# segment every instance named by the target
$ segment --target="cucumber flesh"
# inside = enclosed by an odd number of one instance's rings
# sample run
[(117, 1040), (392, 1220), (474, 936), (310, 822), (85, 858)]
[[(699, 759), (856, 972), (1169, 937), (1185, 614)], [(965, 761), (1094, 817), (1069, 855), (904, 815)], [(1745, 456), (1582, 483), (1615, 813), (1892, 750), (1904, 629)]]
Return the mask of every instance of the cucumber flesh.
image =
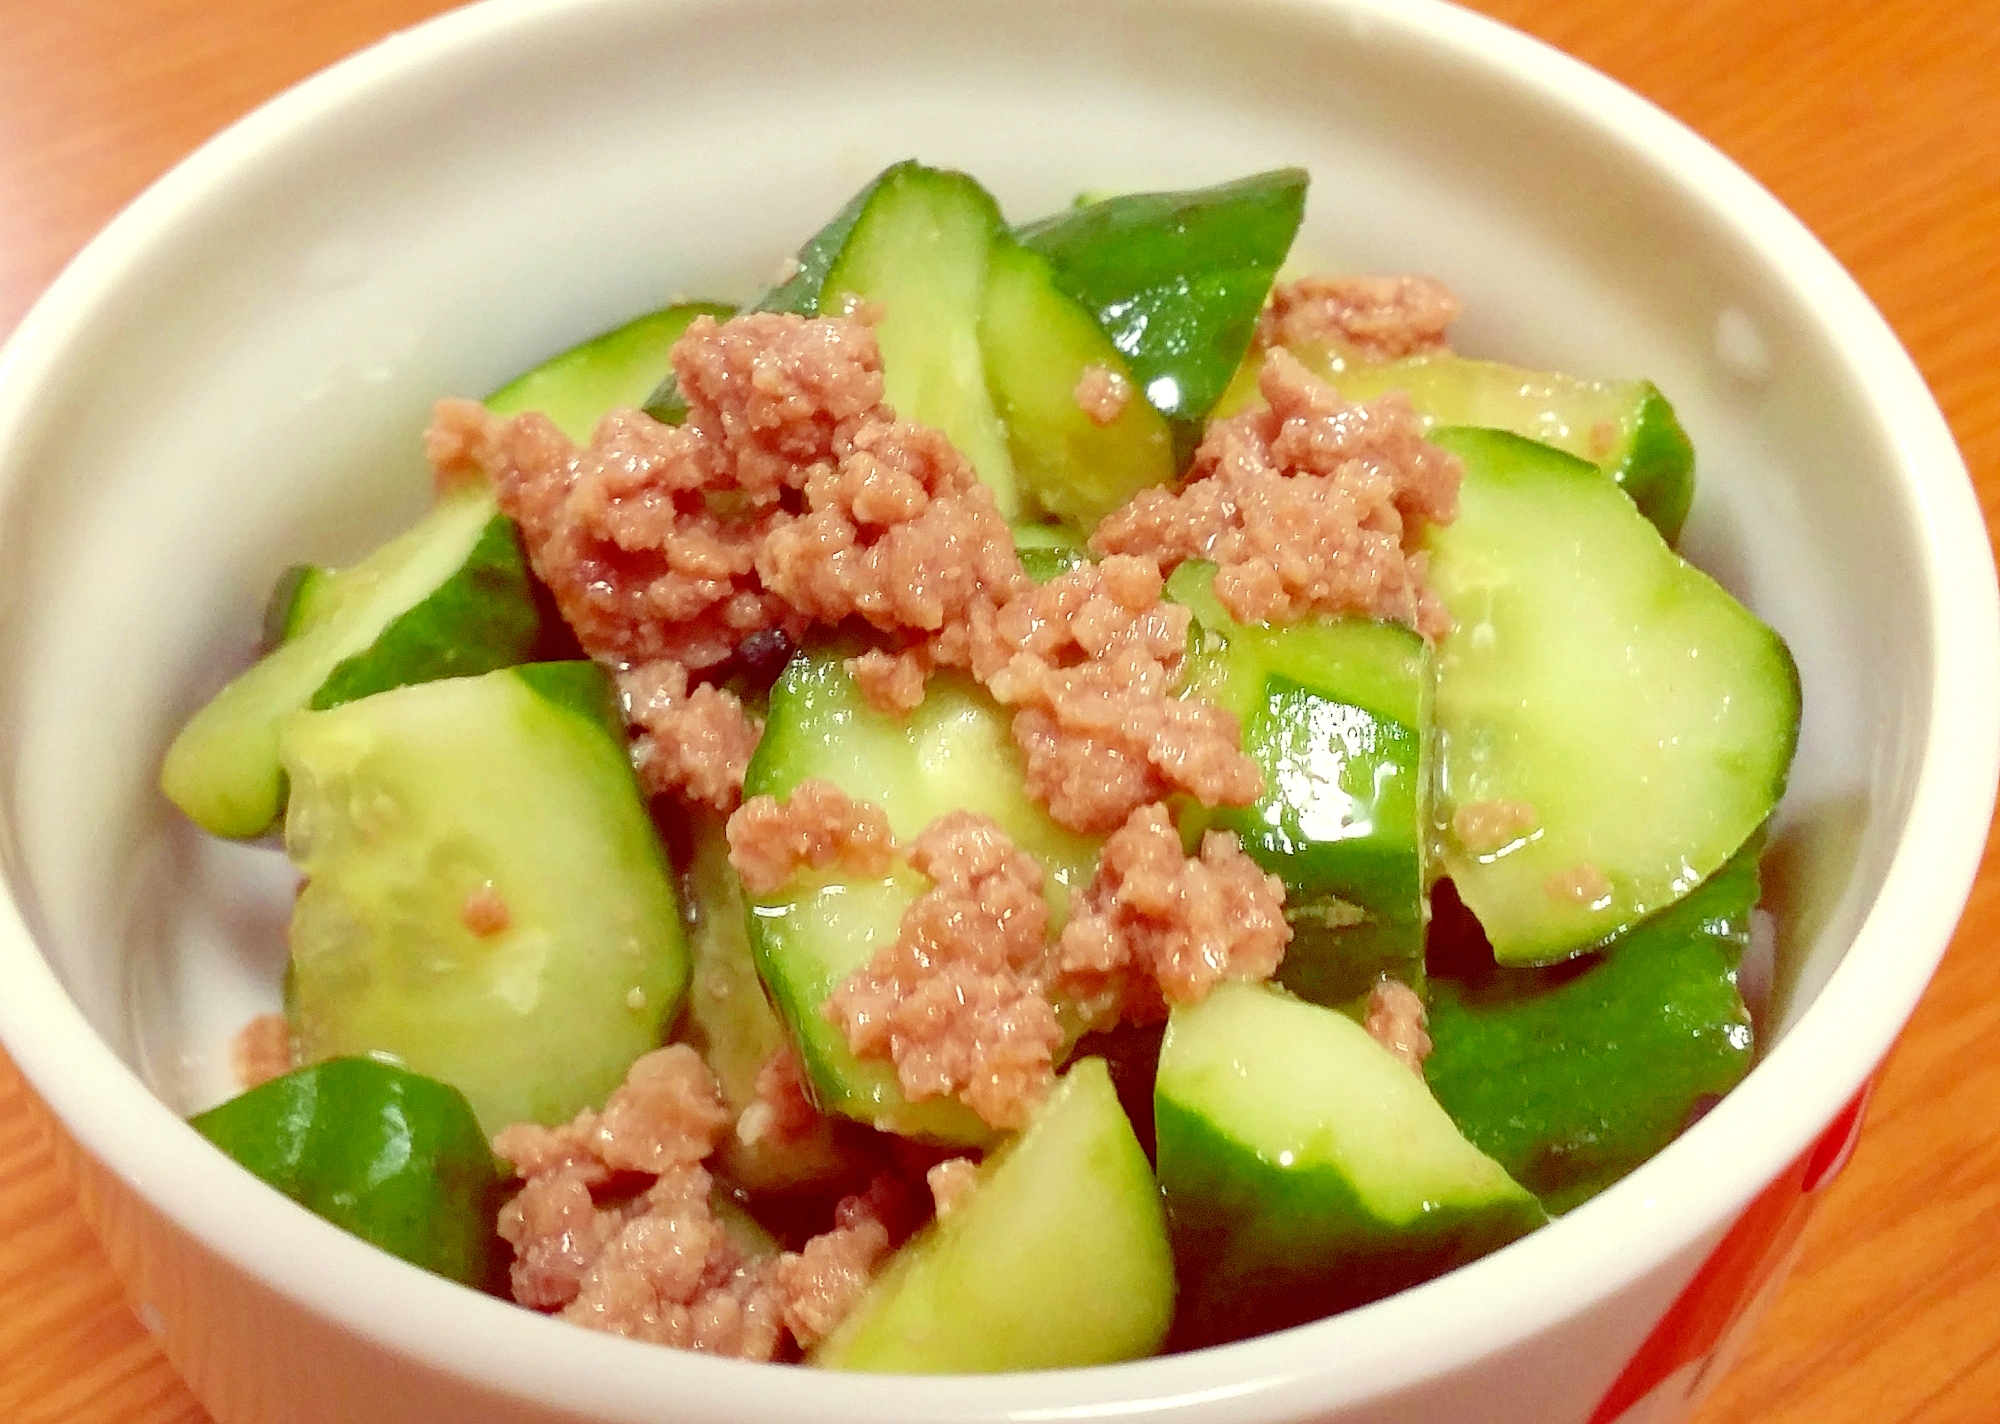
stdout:
[(1198, 1005), (1174, 1010), (1161, 1051), (1155, 1101), (1158, 1166), (1183, 1291), (1175, 1343), (1200, 1346), (1294, 1325), (1383, 1296), (1461, 1265), (1535, 1228), (1547, 1219), (1533, 1197), (1462, 1136), (1416, 1075), (1349, 1018), (1267, 987), (1228, 981)]
[(1199, 630), (1186, 695), (1205, 697), (1238, 716), (1245, 749), (1264, 775), (1264, 794), (1251, 808), (1184, 809), (1181, 830), (1191, 840), (1210, 826), (1235, 831), (1249, 856), (1285, 882), (1287, 918), (1295, 931), (1279, 973), (1280, 983), (1313, 1002), (1336, 1006), (1360, 999), (1384, 975), (1421, 989), (1424, 969), (1425, 899), (1424, 843), (1427, 836), (1432, 667), (1424, 640), (1402, 625), (1359, 619), (1310, 618), (1286, 625), (1239, 625), (1212, 594), (1213, 564), (1190, 560), (1170, 577), (1167, 595), (1194, 611)]
[[(1458, 519), (1425, 531), (1431, 581), (1455, 622), (1437, 649), (1437, 787), (1431, 827), (1434, 872), (1449, 876), (1505, 966), (1555, 962), (1601, 945), (1678, 899), (1729, 860), (1769, 815), (1783, 791), (1797, 737), (1800, 697), (1796, 669), (1782, 640), (1701, 572), (1676, 557), (1655, 530), (1594, 466), (1518, 436), (1487, 430), (1449, 429), (1432, 437), (1466, 464)], [(1464, 806), (1523, 802), (1535, 812), (1534, 829), (1497, 848), (1464, 846), (1452, 826)]]
[[(715, 1076), (726, 1108), (736, 1117), (759, 1101), (755, 1084), (764, 1065), (789, 1041), (784, 1025), (770, 1005), (757, 971), (749, 940), (748, 911), (740, 881), (730, 865), (722, 818), (698, 809), (688, 814), (691, 852), (683, 879), (681, 901), (692, 966), (686, 1004), (675, 1038), (694, 1046)], [(848, 1147), (830, 1119), (822, 1119), (812, 1131), (792, 1138), (766, 1134), (747, 1144), (734, 1133), (726, 1134), (719, 1145), (716, 1165), (721, 1178), (751, 1193), (831, 1190), (866, 1173), (867, 1156)]]
[(969, 1198), (902, 1248), (847, 1319), (811, 1358), (814, 1364), (840, 1369), (909, 1373), (976, 1372), (1077, 1367), (1143, 1357), (1156, 1352), (1167, 1333), (1173, 1306), (1173, 1269), (1157, 1188), (1101, 1059), (1075, 1063), (1023, 1133), (982, 1165), (980, 1182)]
[(695, 318), (706, 314), (722, 321), (734, 312), (730, 306), (711, 303), (680, 303), (645, 315), (565, 351), (504, 386), (487, 399), (486, 406), (494, 415), (506, 417), (533, 410), (545, 414), (574, 444), (587, 445), (597, 422), (610, 410), (640, 406), (655, 389), (670, 366), (671, 349)]
[(1023, 506), (1006, 435), (988, 388), (979, 335), (990, 251), (1006, 229), (992, 196), (968, 176), (904, 162), (880, 177), (826, 274), (817, 305), (821, 316), (845, 315), (859, 301), (882, 308), (874, 329), (882, 353), (885, 400), (901, 417), (941, 429), (992, 490), (1003, 517), (1014, 518)]
[(512, 525), (499, 514), (490, 492), (480, 487), (445, 497), (416, 525), (360, 562), (315, 584), (306, 626), (239, 676), (190, 719), (166, 754), (160, 782), (168, 797), (202, 827), (218, 835), (248, 838), (265, 833), (283, 810), (284, 780), (278, 757), (277, 723), (288, 713), (314, 703), (324, 706), (391, 685), (484, 671), (529, 657), (542, 635), (542, 619)]
[[(843, 665), (852, 648), (835, 647), (797, 655), (772, 690), (765, 733), (746, 773), (745, 796), (770, 795), (782, 801), (808, 776), (829, 781), (852, 798), (880, 806), (899, 840), (908, 842), (939, 816), (957, 809), (988, 815), (1043, 865), (1053, 922), (1060, 925), (1072, 897), (1093, 874), (1100, 842), (1059, 827), (1026, 792), (1021, 757), (1010, 736), (1011, 716), (970, 680), (949, 673), (932, 676), (923, 703), (903, 719), (872, 710)], [(930, 886), (927, 880), (899, 862), (887, 876), (871, 879), (840, 872), (804, 873), (776, 892), (752, 901), (751, 938), (760, 973), (792, 1035), (820, 1108), (894, 1132), (946, 1142), (984, 1143), (994, 1134), (973, 1112), (951, 1099), (908, 1103), (889, 1064), (856, 1060), (839, 1029), (821, 1017), (820, 1007), (839, 985), (895, 939), (903, 912)]]
[[(1337, 346), (1292, 346), (1293, 354), (1350, 401), (1366, 401), (1396, 390), (1405, 391), (1425, 425), (1485, 427), (1509, 431), (1594, 463), (1621, 487), (1670, 544), (1676, 543), (1694, 494), (1694, 450), (1670, 403), (1650, 380), (1597, 381), (1442, 353), (1371, 362)], [(1255, 403), (1258, 360), (1253, 353), (1222, 403), (1224, 411)]]
[(1057, 286), (1096, 318), (1113, 345), (1124, 355), (1142, 394), (1176, 426), (1177, 443), (1190, 450), (1202, 422), (1223, 392), (1246, 350), (1274, 276), (1289, 250), (1303, 214), (1308, 174), (1288, 167), (1193, 191), (1118, 195), (1070, 209), (1016, 231), (1021, 243), (1048, 259)]
[(282, 726), (282, 754), (293, 788), (286, 819), (286, 848), (306, 877), (292, 917), (290, 1015), (294, 1036), (306, 1061), (349, 1055), (380, 1057), (450, 1084), (466, 1094), (488, 1134), (516, 1121), (559, 1123), (602, 1101), (634, 1059), (660, 1044), (687, 982), (687, 958), (668, 870), (627, 756), (623, 725), (606, 676), (589, 663), (541, 664), (397, 689), (322, 712), (295, 712)]
[[(1139, 392), (1129, 366), (1092, 315), (1058, 288), (1045, 258), (1002, 237), (991, 249), (979, 331), (986, 375), (997, 411), (1005, 425), (1023, 504), (1087, 534), (1103, 516), (1126, 503), (1139, 489), (1171, 482), (1175, 473), (1173, 444), (1167, 422)], [(1115, 418), (1101, 426), (1077, 402), (1078, 385), (1092, 367), (1106, 371), (1125, 383), (1129, 399)]]
[(1759, 892), (1758, 861), (1764, 838), (1760, 835), (1688, 896), (1622, 935), (1601, 954), (1554, 969), (1502, 969), (1493, 965), (1432, 977), (1429, 1030), (1435, 1046), (1424, 1067), (1432, 1091), (1468, 1139), (1499, 1162), (1553, 1212), (1566, 1211), (1607, 1187), (1660, 1150), (1686, 1126), (1702, 1103), (1730, 1092), (1748, 1070), (1754, 1053), (1750, 1020), (1736, 978)]

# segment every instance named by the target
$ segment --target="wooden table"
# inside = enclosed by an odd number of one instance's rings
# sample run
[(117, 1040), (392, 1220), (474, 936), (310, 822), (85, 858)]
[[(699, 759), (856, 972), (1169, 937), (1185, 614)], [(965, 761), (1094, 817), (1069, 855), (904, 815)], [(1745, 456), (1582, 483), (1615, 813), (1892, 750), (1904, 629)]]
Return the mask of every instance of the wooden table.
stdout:
[[(1766, 183), (1830, 244), (1888, 315), (1930, 380), (1969, 458), (1990, 528), (2000, 493), (2000, 81), (2000, 0), (1516, 0), (1483, 0), (1481, 7), (1588, 60), (1690, 122)], [(1798, 1269), (1743, 1361), (1701, 1416), (1701, 1424), (1986, 1424), (2000, 1416), (2000, 1054), (1980, 1051), (2000, 1035), (2000, 869), (1989, 854), (1957, 939), (1879, 1087), (1860, 1150), (1811, 1223)], [(126, 200), (209, 134), (275, 91), (375, 38), (447, 7), (441, 0), (9, 0), (0, 30), (0, 331), (9, 330), (71, 254)], [(19, 1424), (202, 1424), (203, 1415), (127, 1308), (32, 1125), (19, 1075), (0, 1057), (0, 1418)]]

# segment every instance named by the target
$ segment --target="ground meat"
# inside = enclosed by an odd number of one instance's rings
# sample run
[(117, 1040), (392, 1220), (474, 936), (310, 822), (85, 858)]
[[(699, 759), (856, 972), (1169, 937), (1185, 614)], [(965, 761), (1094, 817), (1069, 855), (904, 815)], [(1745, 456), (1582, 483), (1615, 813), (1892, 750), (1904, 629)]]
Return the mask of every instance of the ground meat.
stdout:
[(994, 1127), (1021, 1128), (1053, 1082), (1053, 1056), (1063, 1034), (1041, 985), (1048, 954), (1048, 908), (1041, 894), (1043, 870), (989, 819), (969, 812), (952, 812), (931, 823), (909, 847), (909, 863), (935, 883), (904, 912), (896, 939), (840, 985), (821, 1008), (826, 1018), (840, 1027), (857, 1058), (893, 1061), (903, 1093), (913, 1102), (943, 1096), (958, 1097)]
[(460, 922), (474, 935), (486, 937), (502, 933), (511, 925), (511, 914), (507, 903), (490, 881), (486, 882), (469, 893), (460, 910)]
[(737, 1137), (747, 1146), (771, 1137), (782, 1140), (796, 1139), (814, 1131), (823, 1118), (808, 1096), (797, 1057), (790, 1043), (784, 1043), (762, 1064), (754, 1083), (756, 1099), (738, 1118)]
[(1273, 287), (1269, 303), (1259, 319), (1257, 338), (1263, 347), (1348, 345), (1368, 360), (1383, 360), (1446, 349), (1446, 330), (1462, 311), (1462, 303), (1442, 282), (1426, 277), (1311, 276)]
[(1571, 902), (1591, 908), (1608, 900), (1614, 888), (1603, 872), (1592, 863), (1585, 862), (1550, 876), (1545, 883), (1545, 891), (1551, 898)]
[(1422, 999), (1407, 985), (1395, 979), (1382, 979), (1371, 991), (1366, 1005), (1365, 1028), (1368, 1033), (1421, 1077), (1423, 1063), (1433, 1045), (1426, 1031), (1426, 1012)]
[(651, 795), (676, 794), (725, 812), (739, 801), (744, 774), (761, 734), (761, 725), (747, 714), (735, 694), (707, 682), (690, 686), (688, 673), (679, 663), (664, 658), (622, 671), (617, 680), (627, 722), (633, 727), (632, 759), (642, 783)]
[(823, 870), (838, 864), (864, 877), (884, 874), (889, 869), (896, 846), (886, 815), (874, 804), (855, 801), (829, 782), (810, 777), (799, 784), (783, 804), (769, 796), (754, 797), (731, 816), (726, 828), (730, 862), (752, 896), (769, 895), (783, 886), (803, 867)]
[(1107, 840), (1093, 879), (1080, 897), (1060, 938), (1055, 991), (1076, 1001), (1093, 1028), (1108, 1028), (1119, 1022), (1146, 1022), (1164, 1017), (1168, 1005), (1198, 1002), (1224, 977), (1263, 981), (1275, 973), (1292, 932), (1283, 915), (1283, 881), (1262, 871), (1241, 850), (1233, 833), (1208, 832), (1197, 857), (1186, 856), (1165, 806), (1142, 806)]
[(926, 1182), (933, 1196), (935, 1215), (940, 1218), (947, 1216), (967, 1199), (978, 1187), (978, 1166), (970, 1157), (953, 1157), (933, 1165), (926, 1174)]
[(932, 662), (926, 650), (920, 646), (892, 653), (884, 649), (872, 649), (847, 661), (845, 666), (874, 710), (898, 717), (906, 716), (922, 702)]
[(292, 1042), (287, 1021), (282, 1014), (267, 1013), (254, 1016), (236, 1033), (231, 1046), (231, 1066), (236, 1081), (245, 1090), (259, 1086), (291, 1071), (294, 1065)]
[(1099, 555), (1139, 554), (1168, 565), (1196, 556), (1218, 563), (1214, 592), (1232, 615), (1246, 622), (1289, 621), (1315, 612), (1399, 619), (1433, 638), (1448, 630), (1450, 617), (1424, 583), (1425, 557), (1413, 548), (1426, 521), (1448, 523), (1455, 515), (1462, 468), (1455, 457), (1424, 440), (1421, 425), (1402, 393), (1351, 406), (1286, 351), (1273, 349), (1259, 374), (1266, 406), (1211, 424), (1184, 483), (1177, 490), (1145, 489), (1099, 524), (1090, 544)]
[[(586, 1111), (564, 1127), (517, 1124), (496, 1136), (493, 1150), (513, 1163), (526, 1182), (499, 1215), (499, 1233), (515, 1248), (511, 1287), (518, 1302), (590, 1328), (681, 1348), (761, 1360), (777, 1357), (791, 1340), (807, 1347), (833, 1328), (862, 1292), (894, 1240), (881, 1203), (894, 1194), (880, 1185), (840, 1203), (831, 1230), (809, 1240), (801, 1252), (752, 1256), (715, 1215), (710, 1174), (700, 1165), (727, 1119), (713, 1080), (692, 1049), (677, 1045), (640, 1058), (600, 1114)], [(600, 1201), (598, 1195), (635, 1174), (651, 1174), (651, 1184), (618, 1200)]]
[(1523, 838), (1540, 826), (1538, 809), (1530, 802), (1495, 800), (1465, 803), (1456, 809), (1451, 818), (1452, 833), (1466, 850), (1476, 856), (1492, 854)]
[(1098, 426), (1108, 426), (1117, 420), (1129, 403), (1132, 393), (1131, 382), (1122, 374), (1098, 362), (1085, 366), (1074, 390), (1075, 402), (1091, 421)]
[(493, 434), (492, 418), (480, 402), (453, 397), (438, 402), (424, 437), (425, 455), (434, 472), (435, 487), (440, 494), (486, 479), (485, 467)]
[(1175, 696), (1183, 681), (1189, 611), (1161, 600), (1162, 580), (1157, 566), (1145, 559), (1114, 557), (1075, 569), (1001, 607), (991, 624), (974, 628), (973, 670), (1001, 702), (1017, 707), (1012, 734), (1026, 757), (1027, 788), (1063, 824), (1088, 833), (1113, 830), (1138, 807), (1186, 791), (1207, 806), (1252, 804), (1262, 791), (1261, 772), (1240, 749), (1237, 719), (1208, 701)]

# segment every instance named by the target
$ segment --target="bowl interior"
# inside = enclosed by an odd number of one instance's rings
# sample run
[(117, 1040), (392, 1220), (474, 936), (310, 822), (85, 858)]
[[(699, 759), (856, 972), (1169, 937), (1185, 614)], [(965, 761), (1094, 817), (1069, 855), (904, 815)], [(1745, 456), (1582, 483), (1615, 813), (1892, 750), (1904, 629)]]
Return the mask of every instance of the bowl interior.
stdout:
[(179, 1113), (227, 1095), (229, 1037), (251, 1012), (276, 1005), (291, 875), (275, 849), (205, 843), (154, 789), (159, 757), (181, 720), (250, 656), (264, 596), (288, 563), (346, 560), (412, 518), (428, 496), (419, 438), (434, 398), (483, 392), (563, 346), (678, 295), (742, 299), (873, 171), (906, 155), (972, 171), (1024, 220), (1091, 190), (1190, 186), (1283, 163), (1307, 165), (1315, 179), (1298, 265), (1440, 275), (1466, 299), (1460, 349), (1594, 376), (1650, 375), (1675, 403), (1700, 452), (1700, 487), (1683, 550), (1784, 633), (1799, 661), (1807, 710), (1792, 787), (1775, 829), (1769, 902), (1778, 914), (1779, 986), (1769, 1026), (1782, 1034), (1829, 978), (1879, 889), (1914, 794), (1935, 669), (1928, 516), (1902, 474), (1897, 442), (1823, 324), (1739, 220), (1632, 143), (1672, 126), (1635, 109), (1595, 127), (1579, 109), (1599, 83), (1458, 15), (1357, 5), (1062, 3), (651, 4), (508, 4), (400, 38), (227, 138), (144, 204), (30, 322), (32, 397), (0, 451), (0, 834), (12, 886), (45, 956), (101, 1037)]

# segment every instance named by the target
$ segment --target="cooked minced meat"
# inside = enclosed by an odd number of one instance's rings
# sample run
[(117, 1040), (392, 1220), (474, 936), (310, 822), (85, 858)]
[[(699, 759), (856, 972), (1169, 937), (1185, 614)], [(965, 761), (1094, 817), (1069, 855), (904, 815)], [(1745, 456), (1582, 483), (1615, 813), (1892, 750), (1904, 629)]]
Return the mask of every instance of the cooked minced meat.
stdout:
[(770, 796), (754, 797), (732, 815), (726, 827), (730, 862), (751, 895), (767, 895), (779, 889), (803, 867), (823, 870), (838, 864), (862, 875), (879, 875), (887, 872), (896, 847), (885, 813), (871, 803), (855, 801), (829, 782), (810, 777), (800, 783), (783, 803)]
[(1366, 359), (1381, 360), (1446, 350), (1446, 331), (1462, 312), (1462, 303), (1442, 282), (1424, 276), (1310, 276), (1275, 286), (1258, 324), (1257, 339), (1262, 346), (1349, 346)]
[(1383, 979), (1374, 986), (1367, 1001), (1364, 1025), (1368, 1033), (1421, 1077), (1423, 1062), (1434, 1046), (1426, 1031), (1427, 1017), (1423, 1000), (1410, 986), (1396, 979)]

